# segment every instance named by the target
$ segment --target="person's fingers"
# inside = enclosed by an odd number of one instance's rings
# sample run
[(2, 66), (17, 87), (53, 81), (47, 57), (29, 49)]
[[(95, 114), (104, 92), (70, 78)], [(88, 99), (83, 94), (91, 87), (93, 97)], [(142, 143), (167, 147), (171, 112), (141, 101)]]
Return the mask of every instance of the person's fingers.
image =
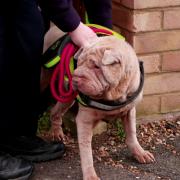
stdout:
[(95, 32), (90, 28), (84, 24), (82, 23), (80, 23), (78, 27), (73, 31), (69, 33), (70, 36), (72, 40), (77, 46), (82, 47), (87, 46), (92, 39), (97, 38), (97, 36)]

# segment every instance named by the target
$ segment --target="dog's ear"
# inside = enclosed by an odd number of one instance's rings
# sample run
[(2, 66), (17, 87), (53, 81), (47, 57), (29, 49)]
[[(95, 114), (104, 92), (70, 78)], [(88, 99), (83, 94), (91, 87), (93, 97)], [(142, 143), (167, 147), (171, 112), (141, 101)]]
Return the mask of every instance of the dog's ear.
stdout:
[(113, 50), (105, 50), (104, 53), (102, 60), (102, 64), (105, 65), (109, 65), (115, 63), (120, 62), (120, 60), (116, 54), (111, 51)]
[(101, 69), (103, 73), (103, 74), (106, 79), (111, 85), (116, 86), (118, 85), (121, 79), (122, 75), (124, 72), (123, 67), (121, 63), (122, 63), (121, 61), (121, 57), (120, 52), (118, 55), (117, 52), (113, 52), (112, 50), (105, 50), (102, 60)]

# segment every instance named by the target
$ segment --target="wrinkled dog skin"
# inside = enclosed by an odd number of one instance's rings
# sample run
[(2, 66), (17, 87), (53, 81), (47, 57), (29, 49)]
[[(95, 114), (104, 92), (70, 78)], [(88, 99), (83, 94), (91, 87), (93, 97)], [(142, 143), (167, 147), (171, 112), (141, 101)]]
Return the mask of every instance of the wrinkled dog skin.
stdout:
[[(138, 89), (140, 82), (140, 73), (138, 59), (132, 47), (128, 43), (123, 40), (118, 39), (112, 36), (107, 36), (105, 37), (100, 37), (94, 42), (92, 41), (88, 46), (81, 49), (78, 58), (77, 69), (75, 69), (73, 76), (73, 88), (94, 99), (113, 100), (124, 100)], [(138, 162), (143, 163), (150, 163), (155, 161), (153, 154), (143, 149), (137, 140), (136, 131), (136, 111), (135, 106), (142, 98), (142, 91), (133, 102), (122, 108), (110, 111), (105, 111), (79, 105), (79, 110), (76, 119), (79, 147), (80, 151), (81, 165), (83, 173), (83, 180), (96, 180), (100, 179), (96, 173), (93, 164), (91, 141), (92, 141), (93, 129), (98, 122), (111, 116), (121, 118), (124, 128), (126, 136), (126, 143), (129, 149)], [(62, 122), (62, 117), (64, 113), (73, 102), (68, 104), (61, 104), (59, 101), (51, 111), (51, 116), (52, 126), (51, 133), (53, 134), (53, 138), (58, 139), (63, 139), (63, 133), (60, 126)]]

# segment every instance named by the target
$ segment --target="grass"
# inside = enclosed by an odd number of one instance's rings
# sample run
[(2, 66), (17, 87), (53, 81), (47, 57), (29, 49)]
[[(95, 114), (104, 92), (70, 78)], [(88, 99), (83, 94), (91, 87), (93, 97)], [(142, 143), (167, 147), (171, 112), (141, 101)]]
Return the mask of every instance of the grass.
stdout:
[(116, 121), (117, 135), (119, 138), (119, 139), (124, 140), (125, 136), (125, 131), (124, 131), (122, 123), (118, 120)]
[(37, 134), (42, 134), (43, 132), (47, 132), (50, 128), (50, 117), (49, 119), (50, 115), (49, 111), (45, 111), (47, 112), (44, 112), (42, 116), (40, 117), (38, 121), (38, 125)]

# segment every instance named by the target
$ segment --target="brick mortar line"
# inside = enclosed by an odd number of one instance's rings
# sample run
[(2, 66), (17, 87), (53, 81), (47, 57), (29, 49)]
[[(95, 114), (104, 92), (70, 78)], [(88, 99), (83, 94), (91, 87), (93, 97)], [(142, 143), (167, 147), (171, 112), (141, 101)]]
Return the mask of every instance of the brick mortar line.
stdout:
[(173, 6), (162, 8), (164, 7), (160, 8), (159, 7), (155, 8), (150, 8), (136, 9), (131, 9), (127, 7), (122, 5), (118, 6), (118, 3), (114, 2), (113, 5), (115, 5), (117, 7), (122, 8), (129, 11), (130, 12), (138, 14), (142, 14), (146, 12), (148, 13), (149, 12), (156, 12), (167, 11), (178, 10), (180, 9), (180, 5), (178, 6)]
[[(158, 32), (156, 33), (161, 32), (176, 31), (180, 31), (180, 28), (168, 29), (163, 29), (164, 28), (162, 27), (161, 27), (162, 29), (159, 30), (154, 30), (144, 31), (134, 32), (119, 26), (114, 23), (115, 26), (130, 33), (134, 35), (138, 35), (138, 36), (142, 34), (154, 33)], [(164, 23), (162, 21), (162, 24), (161, 25)]]
[(158, 94), (160, 93), (152, 94), (143, 94), (143, 97), (152, 97), (152, 95), (157, 97), (161, 97), (165, 95), (171, 95), (169, 96), (174, 95), (180, 95), (180, 91), (176, 91), (174, 92), (170, 92), (164, 93)]
[(136, 9), (130, 8), (120, 3), (116, 2), (113, 1), (112, 3), (118, 7), (122, 7), (128, 10), (133, 11), (146, 11), (144, 12), (156, 11), (167, 10), (176, 9), (180, 8), (180, 5), (169, 6), (163, 7), (154, 7), (148, 8)]
[(160, 75), (169, 74), (173, 75), (171, 74), (180, 74), (180, 71), (172, 71), (174, 72), (170, 71), (166, 72), (168, 71), (164, 72), (156, 72), (149, 74), (149, 73), (145, 75), (147, 76)]
[(134, 32), (127, 29), (118, 25), (114, 22), (113, 25), (116, 26), (116, 27), (128, 32), (129, 33), (133, 35), (131, 36), (137, 35), (138, 36), (146, 34), (154, 33), (163, 32), (170, 32), (174, 31), (175, 32), (180, 31), (180, 28), (168, 29), (163, 29), (162, 25), (163, 27), (163, 22), (161, 22), (162, 24), (161, 25), (161, 29), (160, 30), (156, 30), (144, 31)]
[[(174, 49), (172, 50), (159, 51), (155, 51), (147, 53), (137, 53), (138, 56), (143, 56), (153, 54), (161, 54), (165, 53), (172, 52), (180, 51), (180, 49)], [(133, 48), (134, 48), (134, 47), (133, 46)]]
[(174, 73), (175, 74), (179, 74), (180, 72), (180, 71), (162, 71), (162, 70), (159, 72), (146, 73), (145, 71), (145, 75), (148, 76), (159, 75), (166, 74), (170, 74)]
[(163, 65), (163, 54), (162, 53), (158, 55), (160, 55), (160, 68), (159, 66), (160, 72), (164, 72), (162, 71)]
[(158, 55), (163, 55), (165, 53), (176, 52), (180, 52), (180, 49), (176, 49), (172, 50), (160, 51), (159, 51), (148, 53), (137, 53), (138, 56), (145, 56)]
[(180, 92), (180, 90), (173, 90), (175, 91), (170, 91), (158, 93), (154, 93), (146, 94), (142, 93), (145, 95), (161, 95), (159, 96), (163, 95), (168, 94), (166, 95), (170, 94), (168, 95), (173, 94), (179, 94)]
[(148, 75), (152, 76), (150, 75), (157, 75), (166, 74), (170, 74), (174, 73), (175, 74), (180, 73), (180, 69), (179, 71), (163, 71), (157, 72), (147, 73), (145, 72), (146, 77)]
[(152, 12), (165, 11), (175, 10), (179, 10), (180, 8), (180, 6), (173, 6), (175, 7), (171, 6), (173, 7), (170, 6), (168, 7), (163, 8), (162, 6), (162, 8), (156, 7), (158, 8), (153, 8), (147, 9), (149, 8), (143, 9), (134, 9), (133, 11), (137, 12), (135, 13), (142, 12), (140, 13), (145, 12)]
[[(174, 31), (175, 32), (179, 31), (180, 33), (180, 28), (176, 28), (174, 29), (164, 29), (160, 30), (148, 31), (134, 32), (131, 33), (133, 33), (140, 36), (142, 33), (142, 35), (146, 34), (150, 33), (149, 34), (153, 33), (166, 32), (170, 32)], [(130, 32), (132, 31), (128, 31)], [(121, 27), (120, 26), (120, 28), (121, 28)], [(126, 30), (126, 29), (125, 28), (125, 30)]]
[(180, 94), (180, 91), (174, 91), (172, 92), (161, 93), (149, 94), (143, 94), (143, 98), (144, 97), (156, 96), (163, 97), (165, 95), (171, 95), (175, 94), (173, 95)]
[(164, 31), (164, 11), (161, 11), (161, 31)]

